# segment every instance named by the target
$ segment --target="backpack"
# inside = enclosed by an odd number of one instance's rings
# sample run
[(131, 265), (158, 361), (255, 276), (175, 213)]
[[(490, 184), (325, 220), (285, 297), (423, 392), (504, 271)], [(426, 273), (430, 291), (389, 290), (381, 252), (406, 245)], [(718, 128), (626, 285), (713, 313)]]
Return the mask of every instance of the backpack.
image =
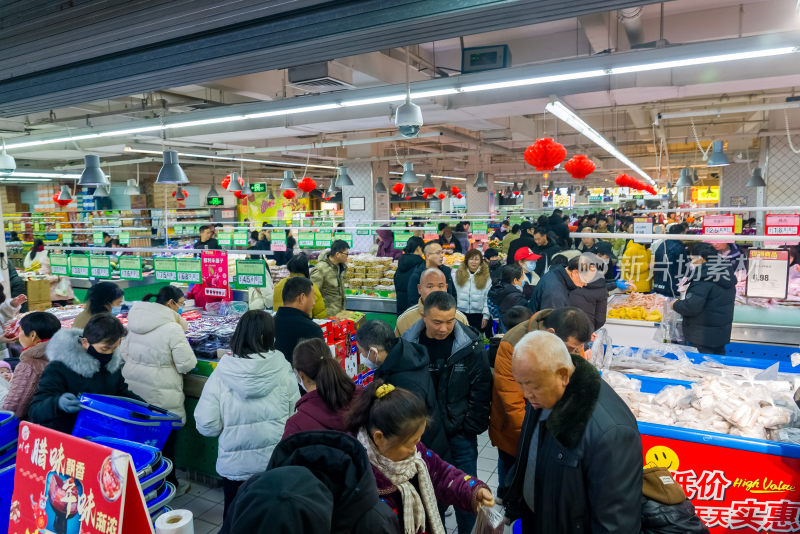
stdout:
[(709, 530), (696, 514), (694, 506), (686, 496), (682, 488), (674, 479), (668, 469), (661, 467), (645, 467), (643, 474), (642, 520), (642, 534), (709, 534)]

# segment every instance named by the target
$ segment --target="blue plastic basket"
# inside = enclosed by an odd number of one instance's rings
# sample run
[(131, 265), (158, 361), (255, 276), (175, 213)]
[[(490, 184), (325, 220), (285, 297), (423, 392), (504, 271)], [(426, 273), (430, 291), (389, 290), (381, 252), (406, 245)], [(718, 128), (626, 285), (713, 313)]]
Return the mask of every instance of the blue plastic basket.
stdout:
[(167, 504), (174, 498), (176, 491), (175, 485), (166, 481), (165, 486), (155, 499), (147, 502), (148, 512), (151, 514)]
[(0, 468), (0, 519), (0, 534), (7, 534), (12, 498), (14, 482), (15, 465), (13, 464)]
[(143, 491), (146, 491), (153, 486), (164, 480), (173, 470), (173, 462), (167, 458), (162, 458), (161, 463), (155, 470), (154, 472), (140, 479), (140, 485)]
[(90, 438), (91, 441), (131, 455), (137, 475), (140, 480), (145, 477), (153, 473), (159, 466), (161, 462), (161, 453), (157, 448), (147, 445), (126, 440), (102, 436)]
[(146, 502), (155, 500), (164, 490), (166, 486), (166, 481), (162, 481), (155, 484), (150, 488), (142, 491)]
[(15, 416), (13, 412), (0, 410), (0, 443), (5, 444), (12, 440), (17, 438), (19, 421)]
[(128, 398), (105, 395), (83, 394), (80, 399), (82, 409), (77, 418), (73, 431), (73, 436), (87, 438), (102, 436), (110, 436), (156, 447), (160, 450), (165, 444), (171, 431), (182, 426), (181, 417), (161, 408)]

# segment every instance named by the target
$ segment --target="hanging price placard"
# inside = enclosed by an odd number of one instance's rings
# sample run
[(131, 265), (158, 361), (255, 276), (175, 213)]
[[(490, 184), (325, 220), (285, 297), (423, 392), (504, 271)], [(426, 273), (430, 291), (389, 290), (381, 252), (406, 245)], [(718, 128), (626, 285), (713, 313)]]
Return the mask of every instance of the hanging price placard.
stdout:
[(794, 214), (767, 214), (765, 218), (765, 234), (771, 236), (795, 236), (800, 235), (800, 215)]
[(202, 267), (200, 259), (188, 259), (180, 258), (175, 260), (176, 276), (178, 282), (191, 283), (200, 283)]
[(351, 233), (339, 233), (341, 234), (336, 234), (337, 239), (340, 239), (344, 241), (348, 244), (348, 246), (352, 248), (353, 244), (353, 237)]
[(488, 239), (488, 223), (481, 222), (477, 222), (472, 224), (472, 237), (475, 239)]
[(49, 254), (50, 266), (50, 275), (62, 275), (67, 276), (69, 273), (69, 260), (68, 256), (61, 254)]
[(397, 249), (401, 249), (405, 247), (409, 238), (413, 237), (413, 234), (409, 232), (395, 232), (394, 237), (395, 237), (394, 246)]
[(314, 232), (306, 231), (300, 231), (298, 238), (298, 245), (301, 247), (313, 247), (315, 242), (314, 237)]
[(370, 235), (371, 233), (370, 229), (368, 224), (357, 224), (356, 227), (357, 225), (356, 235)]
[(101, 246), (104, 244), (103, 233), (104, 232), (94, 232), (93, 235), (93, 244), (97, 246)]
[(158, 281), (176, 281), (177, 279), (175, 259), (173, 258), (154, 258), (155, 279)]
[(70, 233), (63, 233), (62, 236), (62, 243), (68, 245), (72, 244), (73, 242), (73, 235)]
[(271, 232), (271, 244), (270, 249), (273, 251), (287, 251), (286, 231), (282, 230), (276, 230)]
[(327, 248), (331, 246), (332, 237), (330, 232), (326, 231), (321, 231), (314, 234), (315, 246), (319, 248)]
[(72, 254), (70, 257), (70, 276), (85, 278), (89, 277), (89, 257), (82, 254)]
[(119, 260), (120, 278), (127, 280), (142, 280), (142, 271), (141, 258), (132, 256), (121, 256)]
[(122, 245), (129, 245), (130, 243), (130, 233), (128, 232), (120, 232), (118, 238), (119, 243)]
[[(648, 217), (635, 217), (634, 220), (634, 234), (653, 234), (653, 219)], [(634, 240), (635, 243), (652, 243), (652, 239), (640, 238)]]
[(104, 255), (91, 255), (89, 259), (90, 261), (90, 276), (96, 278), (111, 278), (110, 256)]
[(266, 270), (264, 262), (261, 260), (236, 260), (237, 285), (240, 287), (265, 287)]
[(219, 232), (217, 235), (217, 239), (220, 246), (227, 247), (231, 246), (233, 238), (231, 233), (227, 232)]
[(236, 246), (247, 246), (248, 242), (248, 236), (247, 232), (235, 232), (233, 239), (233, 244)]
[(749, 252), (749, 258), (746, 291), (747, 297), (782, 299), (787, 298), (788, 280), (788, 250), (751, 250)]

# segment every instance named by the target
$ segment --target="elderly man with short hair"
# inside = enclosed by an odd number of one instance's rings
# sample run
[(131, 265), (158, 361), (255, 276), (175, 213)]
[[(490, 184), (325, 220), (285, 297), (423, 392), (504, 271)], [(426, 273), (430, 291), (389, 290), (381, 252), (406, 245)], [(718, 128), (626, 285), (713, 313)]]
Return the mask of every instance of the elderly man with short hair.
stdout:
[(625, 403), (601, 378), (597, 370), (588, 362), (579, 357), (570, 355), (563, 341), (551, 332), (538, 331), (528, 333), (516, 344), (512, 364), (512, 372), (528, 404), (511, 485), (504, 501), (510, 519), (522, 518), (522, 531), (526, 534), (551, 534), (581, 532), (627, 534), (639, 534), (641, 530), (642, 470), (643, 462), (641, 439), (635, 418)]

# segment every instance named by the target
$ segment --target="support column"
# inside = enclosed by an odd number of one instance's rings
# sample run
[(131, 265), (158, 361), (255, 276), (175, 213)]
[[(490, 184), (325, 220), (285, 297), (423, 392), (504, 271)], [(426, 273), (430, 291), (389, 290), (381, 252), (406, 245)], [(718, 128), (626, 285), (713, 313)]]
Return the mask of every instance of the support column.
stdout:
[[(344, 218), (346, 227), (353, 227), (362, 224), (374, 225), (375, 220), (387, 220), (389, 216), (389, 194), (376, 194), (374, 184), (377, 177), (373, 171), (373, 163), (359, 159), (374, 156), (372, 152), (376, 145), (354, 145), (348, 147), (346, 164), (353, 186), (342, 187), (342, 194)], [(374, 242), (374, 235), (358, 235), (354, 228), (350, 230), (353, 235), (353, 249), (358, 252), (367, 252)], [(383, 183), (389, 187), (388, 172), (383, 175)], [(388, 165), (385, 170), (378, 164), (378, 172), (388, 171)]]

